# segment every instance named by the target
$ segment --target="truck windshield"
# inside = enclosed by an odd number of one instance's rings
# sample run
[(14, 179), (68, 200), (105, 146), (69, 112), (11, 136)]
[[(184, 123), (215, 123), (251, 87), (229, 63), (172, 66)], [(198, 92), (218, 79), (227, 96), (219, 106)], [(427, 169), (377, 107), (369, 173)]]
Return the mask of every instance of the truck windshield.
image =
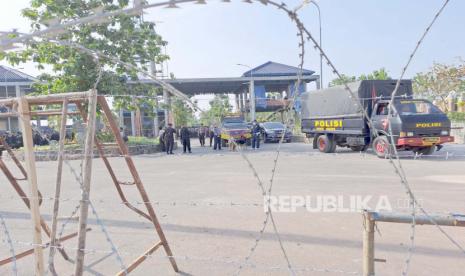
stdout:
[(247, 124), (245, 123), (226, 123), (222, 126), (226, 129), (247, 129)]
[(276, 122), (265, 122), (267, 123), (263, 123), (263, 125), (265, 128), (272, 129), (284, 129), (284, 125), (282, 123)]
[(400, 101), (396, 101), (395, 106), (397, 110), (397, 112), (401, 115), (417, 115), (436, 114), (440, 114), (443, 112), (440, 110), (430, 102), (421, 100), (398, 100)]

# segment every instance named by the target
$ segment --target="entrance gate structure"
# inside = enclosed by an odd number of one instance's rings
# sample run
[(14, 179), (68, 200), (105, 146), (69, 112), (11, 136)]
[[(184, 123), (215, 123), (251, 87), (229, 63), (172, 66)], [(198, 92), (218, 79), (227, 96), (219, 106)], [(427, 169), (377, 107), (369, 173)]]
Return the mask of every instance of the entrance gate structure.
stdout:
[[(66, 261), (68, 257), (60, 243), (77, 236), (78, 240), (78, 247), (76, 253), (75, 275), (82, 275), (83, 271), (86, 239), (86, 233), (91, 229), (87, 227), (87, 223), (92, 167), (92, 159), (95, 146), (108, 171), (122, 202), (129, 208), (152, 223), (160, 240), (144, 252), (123, 270), (115, 275), (123, 275), (132, 271), (150, 255), (162, 246), (175, 272), (179, 271), (171, 250), (137, 170), (126, 145), (122, 138), (106, 99), (102, 96), (98, 96), (96, 90), (89, 91), (37, 96), (25, 96), (0, 100), (0, 106), (8, 107), (11, 112), (1, 114), (2, 117), (18, 117), (22, 131), (25, 166), (23, 166), (4, 139), (0, 139), (0, 146), (7, 151), (15, 164), (23, 174), (23, 178), (16, 178), (0, 157), (0, 169), (4, 174), (31, 213), (34, 248), (0, 261), (1, 266), (34, 253), (35, 259), (35, 275), (44, 275), (43, 249), (50, 246), (50, 257), (49, 270), (56, 275), (53, 258), (56, 247)], [(61, 190), (61, 180), (64, 157), (64, 149), (66, 121), (68, 115), (80, 115), (87, 126), (86, 138), (84, 149), (82, 192), (80, 206), (78, 232), (57, 239), (57, 224)], [(40, 214), (41, 194), (38, 188), (31, 122), (32, 116), (61, 116), (60, 135), (58, 154), (58, 165), (51, 230)], [(104, 146), (95, 135), (95, 126), (97, 106), (99, 106), (102, 114), (105, 118), (115, 138), (120, 155), (124, 158), (133, 179), (132, 182), (122, 181), (118, 179), (106, 155)], [(128, 201), (121, 185), (135, 185), (145, 206), (146, 211), (137, 208)], [(37, 111), (30, 110), (34, 106), (61, 106), (61, 109), (48, 109)], [(19, 180), (27, 180), (29, 185), (29, 197), (19, 185)], [(51, 240), (44, 244), (42, 240), (42, 229)], [(68, 111), (68, 104), (76, 104), (77, 112)]]

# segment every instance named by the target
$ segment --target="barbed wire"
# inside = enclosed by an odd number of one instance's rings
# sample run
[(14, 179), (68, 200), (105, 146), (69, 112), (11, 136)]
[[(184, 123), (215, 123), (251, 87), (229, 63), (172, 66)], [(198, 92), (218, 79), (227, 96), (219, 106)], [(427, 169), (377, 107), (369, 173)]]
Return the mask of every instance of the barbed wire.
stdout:
[[(440, 225), (430, 217), (424, 208), (418, 204), (417, 200), (408, 182), (405, 171), (400, 160), (395, 143), (395, 139), (393, 135), (392, 124), (388, 122), (389, 134), (389, 138), (393, 146), (392, 148), (395, 153), (395, 157), (397, 161), (397, 169), (401, 178), (401, 182), (404, 186), (408, 195), (410, 198), (412, 221), (411, 225), (410, 246), (409, 246), (402, 275), (408, 275), (409, 270), (415, 244), (415, 240), (416, 210), (417, 206), (430, 220), (446, 237), (450, 241), (454, 244), (465, 254), (464, 248), (442, 229)], [(418, 41), (407, 61), (407, 62), (403, 68), (400, 76), (396, 83), (394, 90), (391, 96), (390, 105), (392, 106), (400, 86), (400, 83), (405, 74), (417, 51), (420, 47), (431, 28), (444, 10), (450, 0), (445, 0), (442, 5), (429, 24)], [(392, 108), (388, 108), (388, 118), (392, 113)]]
[[(12, 266), (12, 270), (14, 275), (18, 275), (17, 264), (16, 260), (16, 256), (14, 248), (14, 245), (5, 220), (2, 214), (0, 212), (0, 223), (2, 226), (3, 231), (6, 238), (6, 240), (7, 243), (9, 247), (9, 251), (12, 257), (12, 262), (11, 260)], [(4, 239), (3, 239), (2, 240), (4, 243), (5, 241)]]
[[(127, 268), (122, 259), (116, 246), (112, 240), (103, 222), (98, 215), (96, 210), (90, 199), (89, 198), (88, 202), (92, 212), (95, 217), (96, 221), (106, 238), (106, 240), (110, 245), (112, 254), (115, 254), (115, 256), (117, 260), (120, 265), (120, 267), (124, 272), (125, 275), (127, 275)], [(83, 182), (82, 178), (76, 171), (72, 165), (65, 159), (64, 162), (69, 168), (69, 169), (74, 176), (75, 177), (75, 181), (80, 185), (81, 189), (82, 192), (83, 190)], [(83, 201), (85, 200), (80, 200)]]
[[(406, 175), (404, 170), (394, 163), (392, 156), (388, 153), (387, 158), (393, 167), (395, 172), (400, 178), (401, 183), (406, 190), (408, 195), (414, 204), (412, 204), (412, 212), (413, 217), (411, 227), (411, 232), (410, 237), (411, 243), (407, 252), (412, 252), (414, 243), (415, 215), (415, 208), (419, 208), (428, 219), (432, 221), (443, 235), (463, 253), (465, 254), (464, 248), (444, 230), (440, 227), (428, 213), (416, 200), (416, 198), (407, 181)], [(368, 114), (366, 109), (363, 106), (361, 101), (357, 100), (356, 94), (352, 91), (347, 82), (346, 81), (343, 85), (345, 89), (350, 95), (349, 97), (354, 101), (361, 111), (363, 116), (367, 122), (369, 128), (372, 136), (378, 137), (379, 133), (374, 129), (371, 118)], [(316, 48), (320, 53), (323, 58), (327, 61), (327, 64), (340, 79), (343, 79), (342, 76), (328, 57), (316, 40), (306, 28), (303, 25), (302, 27), (307, 35), (307, 39), (312, 41)], [(404, 73), (408, 67), (414, 55), (428, 33), (432, 26), (443, 10), (449, 1), (447, 0), (446, 1), (434, 18), (417, 44), (406, 65), (403, 70)], [(398, 87), (404, 74), (402, 74), (398, 80), (393, 94), (394, 98), (391, 98), (390, 105), (392, 105), (396, 96), (395, 92), (397, 92)], [(394, 156), (398, 163), (401, 164), (400, 158), (395, 146), (388, 146), (394, 148)], [(391, 144), (395, 145), (393, 138), (391, 124), (389, 124), (390, 134), (386, 133), (391, 139)], [(411, 253), (408, 253), (406, 264), (410, 264)]]
[[(321, 56), (327, 60), (327, 64), (332, 68), (334, 73), (340, 77), (341, 76), (332, 63), (323, 51), (321, 47), (303, 25), (297, 17), (296, 13), (287, 9), (284, 3), (279, 4), (271, 1), (260, 1), (260, 3), (273, 5), (287, 12), (293, 21), (295, 21), (299, 30), (301, 38), (305, 32), (309, 41), (311, 40), (314, 44), (316, 49), (320, 51)], [(394, 162), (391, 155), (388, 156), (389, 162), (393, 165), (395, 172), (399, 175), (401, 182), (405, 187), (409, 196), (412, 200), (412, 212), (413, 216), (412, 227), (413, 232), (415, 227), (414, 214), (415, 216), (415, 208), (417, 207), (434, 222), (432, 219), (424, 209), (416, 204), (416, 200), (414, 195), (408, 184), (405, 172), (402, 167), (400, 159), (396, 149), (394, 152), (394, 156), (397, 161), (397, 165)], [(275, 172), (280, 154), (281, 141), (280, 140), (274, 161), (270, 184), (267, 190), (264, 187), (252, 163), (246, 158), (244, 158), (251, 168), (254, 174), (259, 181), (259, 185), (264, 195), (268, 194), (271, 195)], [(267, 212), (267, 220), (265, 218), (263, 232), (268, 222), (268, 217), (270, 217), (273, 224), (275, 233), (280, 243), (281, 249), (288, 263), (288, 267), (292, 273), (292, 268), (282, 243), (279, 238), (279, 235), (270, 210), (270, 212)], [(404, 73), (419, 46), (428, 32), (431, 26), (438, 17), (448, 1), (446, 2), (431, 24), (428, 28), (415, 49), (403, 71)], [(436, 222), (435, 224), (444, 235), (460, 249), (463, 251), (463, 248), (443, 230)], [(353, 100), (355, 100), (356, 104), (361, 104), (356, 99), (355, 95), (348, 85), (344, 84), (346, 90), (350, 93)], [(370, 129), (373, 129), (371, 119), (362, 107), (364, 117), (366, 118), (370, 126)], [(194, 2), (192, 1), (171, 1), (166, 3), (163, 5), (171, 4), (169, 5), (187, 2)], [(298, 87), (296, 87), (294, 94), (298, 95)], [(300, 69), (303, 67), (303, 53), (301, 57), (302, 62)], [(393, 139), (392, 130), (390, 130), (391, 141)], [(411, 239), (414, 240), (414, 232), (411, 235)], [(410, 256), (406, 261), (406, 263), (410, 263)], [(376, 132), (372, 134), (377, 137), (379, 134)], [(413, 242), (409, 249), (409, 250), (413, 249)], [(303, 44), (300, 47), (304, 49)], [(245, 156), (242, 152), (241, 155)], [(159, 5), (162, 6), (161, 2)]]
[[(242, 263), (238, 260), (232, 260), (229, 258), (224, 259), (220, 258), (203, 256), (204, 257), (181, 255), (174, 255), (170, 256), (147, 254), (140, 254), (124, 251), (120, 251), (121, 254), (128, 257), (143, 257), (162, 260), (175, 258), (173, 259), (195, 262), (199, 262), (221, 264), (227, 266), (235, 266)], [(360, 275), (360, 272), (356, 271), (347, 271), (342, 269), (332, 268), (310, 267), (295, 267), (296, 272), (320, 272), (337, 274), (356, 275)], [(57, 245), (55, 249), (77, 250), (86, 252), (86, 255), (105, 254), (114, 254), (111, 250), (92, 248), (81, 249), (76, 247), (70, 246)], [(267, 266), (263, 264), (253, 263), (249, 263), (246, 267), (270, 271), (279, 271), (288, 270), (288, 267), (276, 266)], [(13, 240), (12, 243), (23, 246), (33, 247), (48, 247), (48, 244), (35, 244), (30, 242)], [(3, 245), (8, 242), (2, 240)]]

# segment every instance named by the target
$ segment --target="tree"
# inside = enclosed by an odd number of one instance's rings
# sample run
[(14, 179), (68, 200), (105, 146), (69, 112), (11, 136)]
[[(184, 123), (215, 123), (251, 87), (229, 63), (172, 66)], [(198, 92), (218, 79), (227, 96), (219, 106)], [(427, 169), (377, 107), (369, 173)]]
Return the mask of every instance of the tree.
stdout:
[(329, 88), (330, 87), (338, 85), (343, 85), (343, 84), (352, 82), (356, 81), (356, 77), (354, 76), (348, 76), (342, 73), (340, 78), (333, 79), (329, 84)]
[[(105, 58), (99, 58), (98, 62), (90, 55), (66, 46), (62, 46), (45, 39), (34, 39), (29, 42), (23, 50), (17, 52), (1, 53), (0, 58), (5, 59), (14, 65), (28, 61), (36, 62), (39, 69), (44, 69), (46, 65), (50, 66), (52, 73), (39, 75), (39, 79), (43, 81), (35, 86), (35, 91), (40, 94), (68, 92), (73, 91), (86, 91), (93, 87), (101, 71), (102, 76), (97, 88), (100, 94), (129, 94), (127, 80), (138, 80), (137, 72), (115, 63)], [(136, 66), (140, 65), (142, 69), (147, 70), (147, 64), (151, 61), (159, 63), (168, 58), (161, 51), (161, 47), (167, 43), (154, 31), (154, 23), (144, 21), (138, 16), (122, 14), (112, 17), (110, 21), (91, 24), (82, 24), (68, 28), (66, 32), (57, 35), (57, 40), (70, 41), (90, 49), (98, 50), (109, 56), (117, 58), (125, 62)], [(54, 22), (54, 24), (60, 24), (81, 17), (90, 15), (97, 9), (108, 11), (120, 9), (129, 6), (129, 0), (62, 0), (58, 1), (42, 0), (32, 0), (30, 7), (23, 10), (22, 15), (31, 21), (32, 31), (40, 30)], [(132, 103), (133, 101), (119, 97), (115, 100), (125, 100)], [(139, 99), (133, 104), (140, 104)], [(148, 89), (143, 87), (139, 89)]]
[(385, 68), (380, 68), (379, 70), (375, 70), (371, 73), (367, 75), (362, 74), (362, 75), (358, 77), (358, 80), (388, 80), (392, 79), (389, 75)]
[(210, 109), (206, 111), (201, 114), (201, 122), (206, 125), (214, 124), (215, 123), (219, 123), (223, 117), (232, 112), (232, 107), (229, 102), (229, 97), (226, 95), (215, 95), (215, 97), (209, 102), (210, 106)]
[(446, 113), (448, 111), (447, 98), (451, 92), (459, 92), (465, 90), (465, 62), (462, 60), (457, 64), (446, 64), (434, 63), (430, 71), (418, 73), (416, 75), (413, 79), (413, 85), (414, 93), (420, 94), (424, 97), (428, 97), (433, 100), (438, 100), (445, 109)]
[(379, 70), (375, 70), (371, 73), (366, 75), (364, 74), (360, 75), (358, 78), (354, 76), (349, 76), (342, 74), (340, 78), (333, 79), (329, 84), (330, 88), (331, 86), (340, 85), (344, 85), (342, 84), (353, 82), (357, 80), (359, 81), (364, 80), (388, 80), (392, 79), (389, 75), (385, 68), (380, 68)]
[(194, 115), (194, 110), (187, 104), (182, 100), (180, 99), (174, 99), (172, 103), (172, 107), (171, 107), (173, 114), (175, 126), (179, 127), (182, 126), (187, 125), (191, 125), (195, 123), (196, 119)]

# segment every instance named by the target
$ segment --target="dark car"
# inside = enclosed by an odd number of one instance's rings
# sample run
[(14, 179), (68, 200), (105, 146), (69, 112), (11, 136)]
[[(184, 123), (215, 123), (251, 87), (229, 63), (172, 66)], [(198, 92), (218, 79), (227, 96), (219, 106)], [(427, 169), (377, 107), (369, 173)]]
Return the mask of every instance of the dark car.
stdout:
[(262, 136), (264, 143), (271, 142), (279, 142), (282, 136), (284, 135), (284, 142), (288, 142), (287, 143), (291, 142), (292, 135), (292, 131), (286, 127), (283, 123), (279, 122), (263, 122), (265, 123), (260, 123), (261, 131)]

